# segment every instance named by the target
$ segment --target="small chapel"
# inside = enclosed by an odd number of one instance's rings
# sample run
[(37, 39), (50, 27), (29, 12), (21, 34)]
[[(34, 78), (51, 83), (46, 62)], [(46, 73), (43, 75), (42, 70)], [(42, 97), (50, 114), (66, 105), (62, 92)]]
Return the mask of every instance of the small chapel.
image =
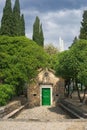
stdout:
[(30, 84), (28, 85), (27, 94), (29, 107), (40, 106), (51, 106), (56, 104), (60, 98), (64, 96), (64, 79), (56, 77), (55, 74), (54, 70), (50, 69), (46, 69), (48, 68), (44, 69), (40, 69), (38, 72), (38, 75), (36, 79)]

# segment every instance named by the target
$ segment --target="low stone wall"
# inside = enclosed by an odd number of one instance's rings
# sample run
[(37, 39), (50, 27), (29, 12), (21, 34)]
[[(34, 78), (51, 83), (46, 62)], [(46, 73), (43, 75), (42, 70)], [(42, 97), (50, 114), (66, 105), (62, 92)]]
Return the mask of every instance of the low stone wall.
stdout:
[(7, 105), (3, 107), (0, 107), (0, 118), (1, 118), (13, 111), (21, 106), (21, 102), (19, 101), (14, 101), (12, 102)]
[[(63, 103), (63, 107), (64, 105), (67, 109), (68, 110), (73, 111), (72, 112), (74, 113), (74, 117), (76, 114), (76, 118), (78, 114), (79, 118), (83, 118), (87, 119), (87, 111), (84, 110), (75, 105), (70, 102), (65, 100), (61, 100), (60, 103), (61, 108)], [(71, 112), (69, 113), (73, 114)], [(70, 111), (68, 111), (68, 112), (69, 112)]]

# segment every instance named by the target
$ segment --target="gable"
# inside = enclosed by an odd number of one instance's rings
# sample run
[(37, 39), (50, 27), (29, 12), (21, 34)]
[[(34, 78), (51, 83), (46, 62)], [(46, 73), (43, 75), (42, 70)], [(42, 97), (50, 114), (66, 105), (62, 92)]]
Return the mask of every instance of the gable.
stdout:
[(46, 68), (47, 69), (45, 69), (41, 71), (40, 72), (38, 75), (38, 81), (39, 83), (48, 84), (56, 84), (59, 80), (59, 78), (54, 75), (56, 74), (52, 71)]

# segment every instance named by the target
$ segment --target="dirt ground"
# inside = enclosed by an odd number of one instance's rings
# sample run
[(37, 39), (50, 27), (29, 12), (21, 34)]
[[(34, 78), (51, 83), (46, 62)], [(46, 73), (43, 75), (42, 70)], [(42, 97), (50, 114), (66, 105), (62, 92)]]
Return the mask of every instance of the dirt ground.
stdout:
[(72, 94), (72, 98), (66, 98), (66, 100), (70, 102), (80, 109), (85, 110), (83, 111), (87, 111), (87, 95), (86, 93), (86, 97), (83, 103), (80, 103), (80, 101), (78, 97), (77, 92), (75, 92)]

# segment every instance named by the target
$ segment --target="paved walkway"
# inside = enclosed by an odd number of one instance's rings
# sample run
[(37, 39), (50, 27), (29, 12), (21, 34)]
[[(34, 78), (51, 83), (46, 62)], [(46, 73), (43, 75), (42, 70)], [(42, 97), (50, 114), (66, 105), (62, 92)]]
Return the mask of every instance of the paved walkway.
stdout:
[(61, 121), (49, 122), (39, 122), (35, 121), (37, 122), (25, 121), (0, 121), (0, 130), (87, 130), (87, 121), (84, 121), (84, 122), (80, 120), (81, 121), (76, 121), (69, 120), (65, 121)]
[(69, 115), (68, 117), (65, 112), (60, 108), (58, 107), (53, 107), (41, 106), (39, 107), (32, 108), (30, 109), (26, 109), (21, 112), (16, 118), (17, 119), (33, 120), (37, 120), (38, 122), (38, 120), (43, 121), (55, 121), (61, 119), (69, 119)]
[(30, 109), (26, 109), (21, 112), (15, 119), (4, 120), (0, 120), (0, 130), (87, 130), (87, 120), (81, 120), (77, 119), (79, 120), (69, 119), (68, 115), (67, 117), (65, 113), (66, 112), (64, 112), (58, 107), (37, 107)]

